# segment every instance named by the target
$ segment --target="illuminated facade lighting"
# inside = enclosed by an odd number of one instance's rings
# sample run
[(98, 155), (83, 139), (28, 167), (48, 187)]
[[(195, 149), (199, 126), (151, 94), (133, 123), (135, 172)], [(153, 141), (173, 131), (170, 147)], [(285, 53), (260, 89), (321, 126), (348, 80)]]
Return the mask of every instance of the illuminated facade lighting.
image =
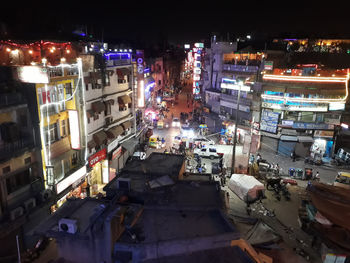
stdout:
[(279, 101), (282, 100), (286, 100), (294, 102), (327, 103), (342, 103), (346, 102), (349, 94), (348, 87), (349, 75), (346, 77), (320, 77), (298, 76), (289, 76), (269, 75), (267, 74), (263, 76), (263, 79), (267, 80), (290, 81), (303, 82), (336, 83), (345, 83), (345, 96), (341, 98), (336, 99), (326, 98), (294, 98), (283, 96), (262, 94), (261, 97), (262, 99), (271, 100), (275, 100)]
[(348, 77), (320, 77), (300, 76), (285, 76), (275, 75), (265, 74), (263, 77), (264, 80), (269, 80), (288, 81), (308, 82), (326, 82), (324, 83), (335, 82), (341, 83), (347, 81), (348, 81)]

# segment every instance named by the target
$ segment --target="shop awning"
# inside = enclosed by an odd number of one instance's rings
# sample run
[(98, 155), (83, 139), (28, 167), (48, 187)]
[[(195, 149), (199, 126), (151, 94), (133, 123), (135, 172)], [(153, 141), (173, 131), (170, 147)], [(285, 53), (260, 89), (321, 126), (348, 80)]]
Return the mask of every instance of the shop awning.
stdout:
[(312, 137), (308, 136), (298, 136), (298, 141), (301, 142), (313, 142), (314, 140)]
[(112, 128), (107, 131), (106, 132), (106, 133), (108, 137), (108, 138), (112, 139), (116, 138), (124, 132), (124, 130), (122, 126), (121, 125), (117, 125), (119, 126), (116, 126)]
[(123, 126), (125, 130), (130, 128), (131, 126), (131, 121), (127, 121), (123, 123), (122, 122), (122, 126)]
[(284, 135), (288, 135), (295, 136), (297, 135), (297, 131), (292, 129), (283, 129), (282, 127), (281, 134)]
[(96, 147), (96, 144), (94, 140), (92, 140), (88, 142), (87, 145), (88, 148), (91, 149)]
[(131, 73), (130, 69), (126, 68), (120, 68), (116, 70), (117, 73), (120, 78), (124, 79), (125, 74), (126, 75), (130, 75)]
[(285, 141), (293, 141), (297, 142), (298, 141), (298, 137), (294, 136), (292, 136), (282, 135), (280, 138), (280, 140)]
[(105, 143), (107, 138), (107, 134), (103, 131), (101, 131), (93, 135), (93, 139), (98, 146), (99, 146)]
[(131, 103), (131, 99), (130, 96), (126, 95), (123, 96), (119, 97), (118, 98), (118, 103), (121, 104), (125, 105)]
[(95, 102), (91, 104), (91, 107), (94, 112), (100, 113), (105, 110), (105, 104), (103, 102), (99, 101), (97, 102)]
[(86, 113), (88, 118), (92, 118), (95, 114), (95, 112), (94, 111), (90, 109), (91, 110), (87, 110)]

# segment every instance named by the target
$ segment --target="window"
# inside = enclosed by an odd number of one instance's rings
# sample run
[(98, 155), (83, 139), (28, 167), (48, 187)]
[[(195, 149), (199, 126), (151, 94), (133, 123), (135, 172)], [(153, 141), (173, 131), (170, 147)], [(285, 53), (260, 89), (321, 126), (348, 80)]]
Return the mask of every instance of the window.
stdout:
[(68, 99), (73, 95), (72, 84), (71, 82), (65, 84), (66, 95), (66, 99)]
[(30, 182), (30, 169), (28, 169), (18, 174), (11, 176), (8, 178), (6, 180), (7, 194), (10, 194), (23, 187), (29, 184)]
[(161, 80), (158, 80), (158, 84), (160, 87), (161, 83)]
[(72, 156), (72, 164), (73, 166), (78, 164), (78, 153), (74, 153)]
[(67, 128), (66, 126), (67, 122), (66, 120), (62, 120), (61, 123), (61, 137), (63, 137), (67, 136)]
[(44, 133), (45, 139), (45, 141), (46, 145), (55, 141), (59, 139), (58, 136), (58, 128), (56, 123), (54, 124), (48, 126), (50, 127), (45, 127)]
[(216, 149), (215, 148), (211, 148), (210, 147), (209, 152), (216, 153)]
[(9, 173), (11, 171), (10, 166), (7, 166), (2, 169), (3, 173), (4, 174)]
[(106, 102), (105, 105), (105, 116), (106, 116), (111, 114), (111, 104), (108, 102)]

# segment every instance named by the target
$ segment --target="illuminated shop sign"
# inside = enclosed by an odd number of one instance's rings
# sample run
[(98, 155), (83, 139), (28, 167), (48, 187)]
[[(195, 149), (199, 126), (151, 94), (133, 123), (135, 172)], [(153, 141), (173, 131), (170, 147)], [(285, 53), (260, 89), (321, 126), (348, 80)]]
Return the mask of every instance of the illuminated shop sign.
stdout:
[(27, 83), (42, 83), (46, 84), (49, 83), (49, 78), (46, 67), (32, 66), (20, 66), (22, 67), (17, 67), (17, 74), (20, 81)]
[(92, 167), (98, 163), (99, 162), (105, 159), (106, 159), (107, 153), (107, 152), (106, 148), (105, 148), (101, 150), (88, 158), (88, 162), (90, 167)]
[(84, 166), (66, 178), (59, 182), (56, 186), (56, 193), (59, 194), (71, 185), (82, 178), (82, 177), (86, 175), (87, 169), (86, 171), (86, 166)]
[(329, 110), (332, 111), (341, 110), (345, 110), (345, 103), (329, 103)]
[(145, 95), (144, 76), (144, 51), (142, 50), (136, 50), (136, 54), (137, 70), (137, 94), (138, 102), (137, 106), (141, 108), (145, 106)]
[(204, 43), (195, 43), (194, 46), (198, 48), (204, 48)]
[(79, 121), (78, 112), (75, 110), (70, 110), (68, 111), (69, 119), (69, 124), (71, 140), (71, 148), (74, 149), (81, 149), (80, 140), (80, 134)]

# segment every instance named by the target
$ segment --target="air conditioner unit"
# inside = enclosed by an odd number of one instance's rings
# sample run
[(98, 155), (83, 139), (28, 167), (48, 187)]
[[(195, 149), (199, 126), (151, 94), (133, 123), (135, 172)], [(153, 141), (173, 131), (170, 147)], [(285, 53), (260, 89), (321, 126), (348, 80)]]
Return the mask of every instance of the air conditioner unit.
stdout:
[(63, 218), (59, 220), (59, 231), (62, 232), (70, 233), (71, 234), (75, 234), (77, 232), (78, 228), (77, 224), (77, 220), (65, 218)]
[(24, 202), (24, 205), (25, 209), (27, 212), (34, 208), (36, 206), (36, 202), (35, 198), (30, 198), (30, 199)]
[(131, 179), (129, 178), (118, 178), (117, 181), (117, 188), (121, 190), (130, 190), (131, 188)]
[(17, 207), (17, 208), (11, 211), (10, 214), (10, 219), (13, 221), (18, 218), (24, 214), (24, 210), (23, 207)]

